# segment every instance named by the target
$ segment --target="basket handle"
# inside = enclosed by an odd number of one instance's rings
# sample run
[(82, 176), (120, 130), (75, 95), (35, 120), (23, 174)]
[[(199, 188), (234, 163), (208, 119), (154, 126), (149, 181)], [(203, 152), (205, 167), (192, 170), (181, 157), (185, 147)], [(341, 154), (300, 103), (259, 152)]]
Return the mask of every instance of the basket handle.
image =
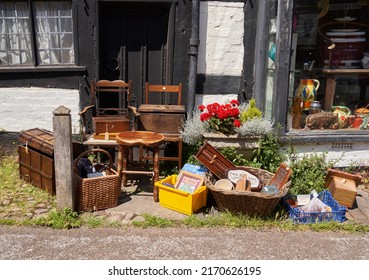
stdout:
[[(364, 100), (363, 100), (361, 101), (360, 101), (356, 104), (355, 108), (355, 112), (358, 108), (358, 105), (364, 103), (368, 102)], [(365, 107), (362, 108), (367, 109), (368, 109), (369, 105), (369, 101)]]
[(105, 150), (103, 149), (96, 148), (94, 149), (87, 150), (80, 154), (73, 162), (73, 166), (76, 168), (79, 161), (82, 158), (86, 155), (90, 153), (95, 153), (99, 152), (103, 153), (108, 156), (109, 160), (109, 166), (111, 169), (112, 165), (112, 158), (110, 154)]

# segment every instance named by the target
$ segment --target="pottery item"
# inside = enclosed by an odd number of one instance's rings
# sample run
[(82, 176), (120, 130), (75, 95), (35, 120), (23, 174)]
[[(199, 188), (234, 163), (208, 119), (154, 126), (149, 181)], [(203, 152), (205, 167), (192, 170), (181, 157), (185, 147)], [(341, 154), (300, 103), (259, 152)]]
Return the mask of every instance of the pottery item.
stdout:
[(348, 122), (349, 116), (351, 113), (350, 109), (348, 107), (344, 106), (332, 106), (333, 113), (337, 114), (338, 120), (338, 128), (345, 128), (348, 126)]
[(321, 110), (321, 105), (319, 101), (312, 101), (310, 105), (309, 112), (309, 114), (319, 113)]
[(303, 102), (304, 102), (303, 110), (309, 110), (311, 102), (315, 100), (317, 94), (317, 90), (319, 89), (320, 84), (319, 80), (315, 79), (300, 79), (300, 83), (295, 92), (295, 97), (301, 97)]
[(217, 181), (216, 182), (214, 186), (214, 187), (224, 190), (232, 190), (233, 188), (233, 184), (230, 180), (226, 179), (221, 179)]
[(356, 117), (353, 122), (352, 125), (353, 128), (359, 128), (362, 123), (363, 123), (363, 119), (360, 117)]
[(256, 189), (259, 187), (260, 183), (259, 179), (254, 175), (244, 170), (240, 169), (236, 169), (232, 170), (228, 170), (227, 172), (227, 176), (230, 181), (234, 183), (236, 183), (241, 179), (244, 177), (246, 180), (250, 182), (250, 188), (252, 189)]
[(369, 67), (369, 54), (368, 52), (364, 52), (363, 54), (363, 58), (361, 60), (363, 68), (368, 69)]

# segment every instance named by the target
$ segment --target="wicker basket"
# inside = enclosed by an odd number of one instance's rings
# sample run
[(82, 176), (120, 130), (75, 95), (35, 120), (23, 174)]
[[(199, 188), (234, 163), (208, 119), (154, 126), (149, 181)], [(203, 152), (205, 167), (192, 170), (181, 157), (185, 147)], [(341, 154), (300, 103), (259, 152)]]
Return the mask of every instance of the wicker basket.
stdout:
[[(224, 190), (214, 187), (211, 178), (208, 177), (206, 181), (206, 185), (210, 191), (216, 203), (220, 210), (224, 210), (236, 214), (240, 213), (251, 216), (265, 216), (272, 212), (279, 202), (281, 198), (287, 194), (291, 182), (289, 181), (283, 186), (277, 194), (273, 195), (266, 194), (258, 192), (240, 192), (233, 190)], [(258, 168), (246, 167), (241, 167), (245, 170), (259, 178), (261, 186), (262, 187), (266, 186), (273, 176), (275, 174)]]
[[(121, 193), (121, 180), (119, 175), (112, 167), (112, 159), (109, 153), (102, 149), (94, 149), (83, 152), (74, 161), (74, 184), (76, 196), (76, 211), (95, 211), (110, 208), (117, 206), (120, 193)], [(106, 170), (106, 176), (102, 176), (91, 178), (83, 178), (79, 176), (77, 169), (77, 165), (80, 159), (91, 152), (95, 153), (100, 152), (106, 154), (109, 159), (109, 164)]]

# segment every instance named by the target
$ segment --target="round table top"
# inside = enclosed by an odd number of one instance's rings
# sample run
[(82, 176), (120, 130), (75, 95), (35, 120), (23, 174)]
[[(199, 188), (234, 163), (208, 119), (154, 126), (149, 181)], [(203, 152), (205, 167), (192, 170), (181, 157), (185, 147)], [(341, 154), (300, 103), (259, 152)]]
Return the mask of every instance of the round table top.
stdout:
[(164, 140), (164, 135), (159, 133), (148, 131), (126, 131), (124, 132), (118, 133), (116, 136), (116, 140), (119, 145), (130, 146), (136, 146), (140, 145), (149, 146), (156, 146), (161, 144)]

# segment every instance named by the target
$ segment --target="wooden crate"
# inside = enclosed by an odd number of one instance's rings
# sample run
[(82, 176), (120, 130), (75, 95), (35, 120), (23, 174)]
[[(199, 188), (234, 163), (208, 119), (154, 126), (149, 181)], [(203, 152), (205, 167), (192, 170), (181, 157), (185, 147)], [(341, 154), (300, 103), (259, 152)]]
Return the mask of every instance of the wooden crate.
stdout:
[(113, 133), (117, 133), (130, 130), (130, 125), (129, 121), (126, 117), (122, 116), (110, 117), (105, 116), (103, 117), (93, 117), (93, 127), (95, 134), (99, 135), (100, 134), (105, 134), (105, 132)]
[(159, 133), (169, 133), (178, 134), (181, 128), (185, 113), (185, 109), (184, 105), (162, 105), (146, 104), (142, 104), (138, 110), (139, 113), (138, 130), (158, 132)]
[(24, 145), (20, 145), (18, 150), (19, 158), (19, 171), (20, 177), (24, 179), (27, 182), (37, 187), (46, 191), (51, 195), (55, 195), (55, 174), (54, 161), (52, 156), (46, 154), (36, 150), (31, 147)]

